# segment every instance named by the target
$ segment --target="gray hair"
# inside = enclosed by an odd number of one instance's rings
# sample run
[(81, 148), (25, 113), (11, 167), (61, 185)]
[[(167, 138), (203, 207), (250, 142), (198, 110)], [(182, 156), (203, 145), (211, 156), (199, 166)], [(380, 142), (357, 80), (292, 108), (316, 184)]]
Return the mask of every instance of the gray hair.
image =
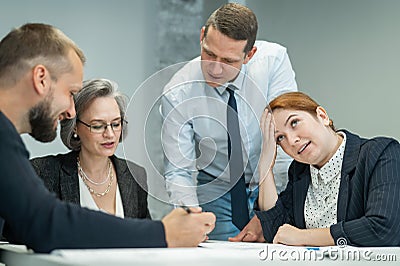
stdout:
[(75, 132), (77, 119), (79, 119), (80, 115), (84, 112), (89, 104), (95, 99), (101, 97), (113, 97), (116, 101), (118, 105), (120, 111), (121, 119), (126, 120), (122, 122), (123, 124), (122, 133), (119, 141), (120, 143), (127, 133), (126, 118), (127, 101), (127, 97), (118, 91), (117, 92), (118, 85), (114, 82), (110, 80), (106, 79), (94, 79), (90, 80), (83, 81), (83, 88), (74, 96), (74, 100), (76, 112), (76, 117), (72, 119), (66, 119), (61, 121), (61, 131), (60, 133), (62, 141), (66, 147), (67, 147), (71, 150), (77, 151), (81, 149), (81, 143), (80, 139), (73, 136)]

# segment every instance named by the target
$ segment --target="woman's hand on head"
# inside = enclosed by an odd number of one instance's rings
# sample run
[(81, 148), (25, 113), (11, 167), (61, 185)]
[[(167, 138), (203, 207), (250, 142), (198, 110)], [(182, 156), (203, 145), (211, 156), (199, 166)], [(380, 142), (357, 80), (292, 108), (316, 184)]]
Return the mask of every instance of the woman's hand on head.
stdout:
[(268, 108), (266, 108), (263, 113), (260, 120), (260, 126), (262, 133), (263, 137), (262, 148), (259, 164), (260, 184), (267, 175), (269, 171), (272, 171), (273, 165), (274, 167), (277, 151), (277, 146), (274, 134), (275, 134), (275, 127), (272, 114)]

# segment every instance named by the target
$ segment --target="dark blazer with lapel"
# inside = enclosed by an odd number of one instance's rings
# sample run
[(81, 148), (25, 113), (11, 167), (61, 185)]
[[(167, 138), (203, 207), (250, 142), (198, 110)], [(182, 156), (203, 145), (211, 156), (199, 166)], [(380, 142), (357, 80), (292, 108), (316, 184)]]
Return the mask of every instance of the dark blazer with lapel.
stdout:
[[(341, 173), (341, 179), (337, 207), (337, 223), (329, 228), (334, 241), (338, 244), (338, 240), (343, 241), (350, 245), (361, 246), (400, 246), (400, 144), (394, 139), (381, 137), (370, 139), (364, 139), (347, 131), (343, 130), (347, 138)], [(271, 243), (280, 225), (287, 223), (302, 229), (305, 229), (304, 206), (306, 197), (311, 178), (309, 165), (293, 161), (289, 169), (289, 181), (287, 187), (279, 196), (275, 207), (267, 211), (256, 212), (262, 226), (264, 238)]]
[[(77, 165), (77, 152), (72, 151), (66, 154), (61, 154), (35, 158), (31, 160), (32, 165), (40, 178), (42, 178), (46, 187), (57, 195), (61, 200), (80, 205), (79, 185)], [(132, 162), (128, 161), (112, 156), (111, 160), (115, 168), (124, 211), (124, 216), (132, 218), (150, 218), (147, 203), (147, 189), (146, 174), (145, 169)], [(146, 187), (143, 189), (141, 185)]]
[(38, 177), (29, 160), (29, 153), (15, 127), (7, 117), (0, 110), (0, 138), (1, 142), (0, 149), (0, 223), (4, 222), (3, 234), (10, 243), (25, 245), (36, 252), (49, 252), (56, 249), (125, 248), (136, 248), (167, 247), (164, 226), (161, 221), (154, 221), (147, 219), (122, 219), (97, 211), (93, 211), (68, 202), (58, 200), (44, 185), (43, 181)]

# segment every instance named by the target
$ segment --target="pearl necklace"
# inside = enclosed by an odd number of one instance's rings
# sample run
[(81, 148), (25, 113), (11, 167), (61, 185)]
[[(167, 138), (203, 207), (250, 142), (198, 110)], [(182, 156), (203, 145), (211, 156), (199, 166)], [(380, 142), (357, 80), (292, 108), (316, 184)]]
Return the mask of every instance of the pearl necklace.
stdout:
[[(111, 188), (114, 177), (112, 170), (111, 163), (109, 159), (108, 162), (109, 169), (108, 173), (107, 178), (103, 181), (99, 183), (95, 182), (89, 178), (83, 170), (80, 164), (79, 155), (78, 158), (77, 162), (78, 168), (78, 176), (81, 177), (84, 182), (90, 193), (98, 197), (102, 197), (109, 193), (109, 192)], [(87, 184), (87, 181), (95, 185), (105, 184), (107, 180), (111, 180), (110, 181), (107, 187), (104, 192), (97, 192)]]
[(90, 182), (92, 184), (96, 186), (104, 185), (109, 179), (110, 178), (110, 174), (112, 169), (110, 159), (108, 159), (108, 173), (104, 181), (98, 182), (96, 182), (89, 178), (85, 172), (83, 170), (80, 163), (80, 159), (78, 155), (77, 160), (78, 172), (82, 175), (84, 176), (84, 180), (86, 180)]

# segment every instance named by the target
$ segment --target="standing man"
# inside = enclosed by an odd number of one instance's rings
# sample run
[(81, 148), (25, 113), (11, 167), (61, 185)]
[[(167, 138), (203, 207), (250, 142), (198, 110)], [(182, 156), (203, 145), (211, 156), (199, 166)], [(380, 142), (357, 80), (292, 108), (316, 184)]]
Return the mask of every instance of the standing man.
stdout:
[[(165, 87), (161, 103), (163, 116), (162, 137), (166, 185), (172, 204), (200, 205), (205, 210), (214, 212), (217, 217), (215, 230), (209, 235), (210, 239), (226, 240), (238, 234), (254, 215), (253, 210), (254, 202), (258, 195), (258, 173), (257, 168), (262, 142), (259, 121), (263, 110), (269, 101), (282, 93), (297, 90), (295, 75), (285, 48), (277, 44), (264, 41), (256, 41), (258, 25), (255, 14), (248, 8), (240, 4), (228, 3), (216, 10), (208, 19), (200, 34), (201, 55), (188, 63), (176, 73)], [(291, 159), (279, 149), (274, 169), (278, 191), (285, 187), (287, 180), (287, 171)], [(255, 216), (250, 224), (258, 222)]]
[(60, 201), (46, 189), (42, 181), (36, 174), (29, 161), (29, 154), (19, 134), (28, 133), (38, 141), (47, 142), (54, 140), (59, 119), (75, 119), (75, 112), (73, 96), (82, 88), (84, 56), (81, 50), (66, 36), (59, 30), (49, 25), (41, 24), (26, 24), (21, 27), (13, 30), (0, 41), (0, 169), (0, 227), (3, 227), (3, 234), (9, 242), (26, 245), (37, 252), (49, 252), (54, 249), (69, 248), (98, 248), (195, 246), (207, 238), (206, 234), (212, 230), (215, 219), (212, 213), (200, 213), (200, 209), (191, 208), (191, 214), (181, 208), (174, 210), (161, 221), (130, 219), (121, 219), (101, 212), (93, 211)]

